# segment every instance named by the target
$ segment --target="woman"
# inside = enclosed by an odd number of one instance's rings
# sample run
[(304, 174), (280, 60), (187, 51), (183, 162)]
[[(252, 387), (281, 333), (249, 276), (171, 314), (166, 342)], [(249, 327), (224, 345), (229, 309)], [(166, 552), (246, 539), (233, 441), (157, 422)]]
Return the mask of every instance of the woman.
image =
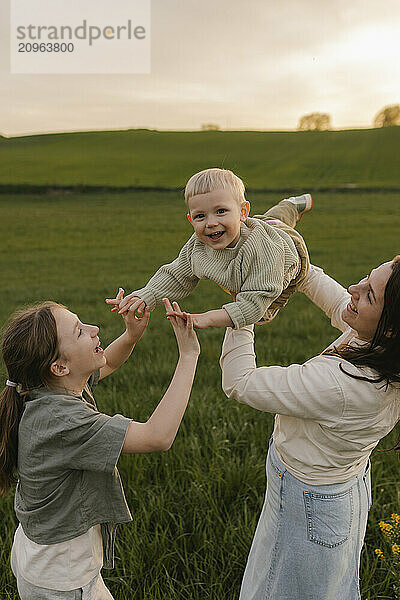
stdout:
[(324, 352), (301, 365), (256, 367), (252, 326), (237, 331), (227, 328), (221, 358), (224, 391), (227, 395), (259, 410), (275, 413), (275, 425), (267, 459), (267, 487), (265, 501), (252, 544), (241, 588), (240, 600), (359, 600), (359, 564), (371, 499), (369, 456), (379, 441), (394, 428), (400, 416), (400, 255), (392, 261), (384, 263), (347, 291), (317, 267), (313, 267), (301, 290), (330, 317), (331, 323), (344, 333)]
[[(150, 313), (147, 308), (141, 320), (135, 317), (136, 304), (123, 316), (127, 330), (103, 351), (100, 344), (98, 327), (82, 323), (76, 315), (57, 303), (46, 303), (16, 313), (5, 331), (3, 342), (3, 358), (9, 375), (0, 398), (0, 496), (6, 492), (13, 480), (14, 472), (18, 469), (18, 482), (15, 495), (15, 511), (20, 524), (15, 534), (11, 557), (11, 562), (21, 600), (107, 600), (112, 598), (100, 575), (101, 566), (112, 567), (116, 524), (129, 522), (132, 518), (128, 509), (116, 465), (121, 453), (142, 453), (169, 449), (173, 442), (188, 402), (200, 349), (192, 322), (170, 317), (179, 348), (179, 358), (171, 384), (148, 421), (142, 424), (119, 414), (112, 417), (98, 412), (92, 393), (97, 381), (110, 374), (126, 360), (146, 329)], [(167, 299), (163, 301), (167, 310), (173, 310)], [(122, 299), (122, 289), (117, 298)]]

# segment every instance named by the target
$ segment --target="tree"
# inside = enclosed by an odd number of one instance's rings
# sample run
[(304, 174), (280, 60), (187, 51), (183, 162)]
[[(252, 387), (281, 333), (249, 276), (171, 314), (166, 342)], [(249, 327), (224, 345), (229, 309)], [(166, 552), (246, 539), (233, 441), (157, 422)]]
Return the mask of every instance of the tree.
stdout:
[(207, 124), (202, 124), (201, 129), (204, 131), (218, 131), (220, 130), (220, 126), (217, 124), (209, 123), (205, 123)]
[(375, 117), (374, 122), (374, 127), (385, 127), (389, 126), (400, 125), (400, 104), (385, 106), (381, 111), (379, 111)]
[(329, 114), (325, 113), (320, 113), (317, 112), (302, 116), (299, 122), (298, 130), (302, 131), (309, 130), (316, 130), (318, 131), (331, 129), (331, 118)]

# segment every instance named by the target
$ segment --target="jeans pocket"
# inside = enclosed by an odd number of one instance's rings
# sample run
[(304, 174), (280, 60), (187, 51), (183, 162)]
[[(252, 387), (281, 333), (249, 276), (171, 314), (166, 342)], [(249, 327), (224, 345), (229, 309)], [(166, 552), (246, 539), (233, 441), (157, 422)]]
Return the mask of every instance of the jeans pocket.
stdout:
[(331, 548), (335, 547), (343, 543), (348, 539), (350, 534), (353, 516), (353, 495), (352, 488), (344, 492), (335, 494), (326, 494), (309, 491), (303, 491), (306, 512), (308, 535), (308, 539), (313, 542), (320, 545)]

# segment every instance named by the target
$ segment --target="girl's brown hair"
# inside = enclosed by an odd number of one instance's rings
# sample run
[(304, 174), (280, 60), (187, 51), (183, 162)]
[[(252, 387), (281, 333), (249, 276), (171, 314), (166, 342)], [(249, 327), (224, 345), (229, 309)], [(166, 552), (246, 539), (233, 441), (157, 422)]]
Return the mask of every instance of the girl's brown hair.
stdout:
[(15, 472), (17, 468), (18, 452), (18, 427), (24, 408), (24, 397), (32, 389), (49, 386), (50, 376), (50, 366), (59, 356), (59, 351), (56, 322), (52, 310), (56, 308), (65, 308), (54, 302), (46, 302), (39, 305), (26, 309), (21, 310), (14, 314), (4, 332), (2, 346), (3, 359), (6, 366), (9, 380), (18, 384), (17, 388), (5, 386), (0, 396), (0, 496), (4, 495), (15, 480)]

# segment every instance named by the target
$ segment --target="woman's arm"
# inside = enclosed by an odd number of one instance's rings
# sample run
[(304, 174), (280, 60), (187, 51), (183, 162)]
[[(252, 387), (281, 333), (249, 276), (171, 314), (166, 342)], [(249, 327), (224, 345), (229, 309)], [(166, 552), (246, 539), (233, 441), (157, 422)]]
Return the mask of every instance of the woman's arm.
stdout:
[(222, 386), (226, 395), (259, 410), (305, 419), (311, 419), (327, 426), (333, 426), (340, 419), (344, 409), (344, 397), (342, 389), (334, 373), (336, 362), (330, 357), (318, 356), (302, 365), (294, 364), (288, 367), (273, 366), (257, 368), (254, 350), (254, 340), (253, 325), (239, 330), (227, 329), (223, 345), (220, 363), (222, 371)]
[[(196, 334), (193, 329), (193, 322), (190, 315), (186, 315), (185, 319), (178, 317), (168, 317), (172, 325), (178, 343), (179, 357), (173, 378), (165, 394), (147, 422), (143, 423), (132, 421), (129, 425), (121, 453), (143, 453), (169, 449), (174, 440), (185, 411), (189, 398), (193, 382), (200, 349)], [(173, 308), (165, 298), (164, 302), (167, 312), (180, 312), (178, 304), (173, 302)]]
[[(150, 316), (150, 310), (147, 306), (141, 318), (136, 317), (136, 309), (138, 309), (142, 302), (141, 298), (137, 298), (132, 310), (122, 315), (125, 322), (126, 329), (124, 333), (110, 344), (104, 351), (104, 355), (106, 358), (107, 364), (100, 369), (100, 380), (114, 372), (118, 368), (128, 359), (136, 344), (142, 336), (148, 324)], [(120, 287), (116, 300), (122, 301), (124, 290)]]
[(331, 319), (332, 326), (344, 332), (349, 327), (343, 320), (341, 315), (343, 311), (350, 299), (350, 295), (345, 288), (338, 283), (332, 278), (325, 274), (321, 268), (310, 264), (310, 270), (307, 279), (297, 289), (305, 294), (311, 301), (324, 311), (326, 315)]

